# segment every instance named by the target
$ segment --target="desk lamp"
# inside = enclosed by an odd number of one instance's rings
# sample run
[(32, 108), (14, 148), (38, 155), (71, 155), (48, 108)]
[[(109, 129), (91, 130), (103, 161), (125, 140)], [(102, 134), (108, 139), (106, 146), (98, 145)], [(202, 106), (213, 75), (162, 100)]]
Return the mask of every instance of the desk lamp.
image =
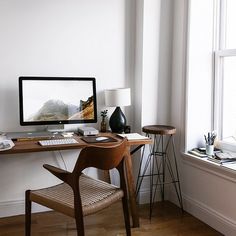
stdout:
[(130, 92), (130, 88), (123, 88), (119, 89), (105, 90), (105, 105), (109, 107), (116, 107), (116, 108), (110, 118), (109, 123), (112, 132), (117, 133), (123, 133), (126, 125), (126, 118), (120, 107), (121, 106), (127, 106), (131, 105), (131, 99)]

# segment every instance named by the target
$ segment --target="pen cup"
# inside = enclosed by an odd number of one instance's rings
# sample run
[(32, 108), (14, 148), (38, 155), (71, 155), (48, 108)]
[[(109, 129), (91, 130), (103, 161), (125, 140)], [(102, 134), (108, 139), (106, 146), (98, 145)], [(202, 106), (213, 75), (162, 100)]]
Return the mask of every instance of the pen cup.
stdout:
[(214, 145), (208, 145), (207, 143), (206, 148), (206, 154), (210, 156), (213, 156), (214, 154)]

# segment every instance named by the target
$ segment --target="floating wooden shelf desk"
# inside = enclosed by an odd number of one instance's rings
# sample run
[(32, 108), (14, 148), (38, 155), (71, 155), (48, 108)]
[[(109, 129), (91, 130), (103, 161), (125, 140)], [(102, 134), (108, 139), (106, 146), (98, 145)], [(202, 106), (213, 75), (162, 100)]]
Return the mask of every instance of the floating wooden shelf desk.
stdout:
[[(74, 135), (73, 138), (79, 142), (76, 144), (57, 145), (53, 146), (42, 146), (38, 144), (38, 140), (14, 141), (15, 145), (12, 149), (5, 151), (0, 151), (0, 155), (10, 154), (23, 153), (39, 152), (48, 151), (67, 150), (74, 149), (80, 149), (89, 146), (94, 145), (98, 145), (105, 146), (114, 145), (114, 142), (107, 142), (87, 143), (82, 140), (80, 136)], [(141, 148), (143, 145), (152, 143), (151, 139), (141, 139), (139, 140), (129, 140), (128, 143), (127, 150), (130, 154), (126, 161), (126, 166), (127, 178), (129, 198), (132, 218), (133, 222), (133, 227), (139, 227), (139, 216), (137, 207), (136, 203), (135, 188), (133, 175), (132, 168), (132, 162), (131, 155)], [(115, 135), (117, 134), (108, 133), (102, 133), (101, 136), (111, 137), (115, 139), (119, 142), (123, 140)], [(132, 151), (131, 147), (135, 147)]]

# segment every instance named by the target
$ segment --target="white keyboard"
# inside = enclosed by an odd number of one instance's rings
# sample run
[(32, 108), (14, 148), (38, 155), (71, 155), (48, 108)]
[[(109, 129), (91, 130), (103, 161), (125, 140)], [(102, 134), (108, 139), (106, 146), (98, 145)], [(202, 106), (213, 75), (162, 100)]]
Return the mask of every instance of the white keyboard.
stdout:
[(71, 144), (75, 144), (79, 142), (73, 138), (67, 138), (65, 139), (54, 139), (44, 140), (40, 140), (38, 143), (42, 146), (49, 146), (60, 145)]

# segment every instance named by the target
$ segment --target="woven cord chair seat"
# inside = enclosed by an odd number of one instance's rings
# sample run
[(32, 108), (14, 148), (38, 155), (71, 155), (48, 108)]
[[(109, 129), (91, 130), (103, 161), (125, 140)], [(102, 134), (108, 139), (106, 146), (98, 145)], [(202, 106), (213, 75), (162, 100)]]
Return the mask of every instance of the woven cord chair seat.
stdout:
[[(94, 179), (88, 176), (83, 174), (79, 179), (80, 183), (80, 190), (83, 212), (84, 216), (94, 213), (100, 210), (109, 206), (123, 197), (124, 194), (122, 190), (115, 186), (99, 180)], [(30, 198), (33, 201), (70, 216), (74, 218), (74, 195), (71, 187), (67, 183), (63, 183), (58, 185), (38, 190), (31, 191)]]

